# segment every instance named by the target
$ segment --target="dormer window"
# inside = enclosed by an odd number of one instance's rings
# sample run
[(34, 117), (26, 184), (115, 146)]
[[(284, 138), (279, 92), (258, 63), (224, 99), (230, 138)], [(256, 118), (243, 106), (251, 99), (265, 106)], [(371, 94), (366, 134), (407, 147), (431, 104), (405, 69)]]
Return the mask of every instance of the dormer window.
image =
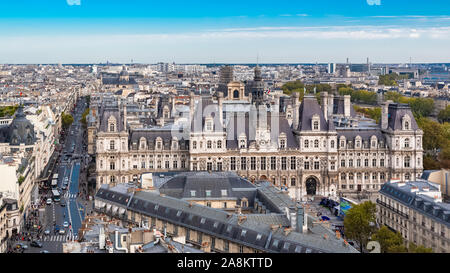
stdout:
[(239, 148), (246, 148), (246, 145), (247, 143), (245, 134), (241, 134), (239, 137)]
[(140, 141), (140, 149), (143, 150), (145, 149), (146, 145), (146, 139), (145, 138), (141, 138)]
[(312, 119), (311, 123), (312, 121), (312, 126), (311, 126), (313, 131), (318, 131), (320, 127), (320, 120), (318, 115), (316, 114), (314, 115), (313, 115)]
[(211, 132), (213, 129), (213, 122), (212, 118), (208, 118), (206, 121), (206, 131), (207, 131)]
[(177, 138), (174, 138), (172, 141), (172, 149), (174, 150), (178, 149), (178, 142)]
[(108, 124), (109, 132), (116, 132), (116, 120), (114, 116), (110, 116), (108, 120)]
[(162, 148), (162, 140), (159, 136), (156, 140), (156, 148), (157, 150), (161, 150)]
[(287, 142), (283, 139), (281, 140), (280, 141), (280, 149), (285, 149), (286, 143)]
[(411, 119), (409, 115), (404, 115), (402, 118), (403, 130), (410, 130), (411, 126)]
[(245, 146), (245, 141), (246, 140), (242, 139), (240, 141), (240, 148), (245, 148), (246, 144)]

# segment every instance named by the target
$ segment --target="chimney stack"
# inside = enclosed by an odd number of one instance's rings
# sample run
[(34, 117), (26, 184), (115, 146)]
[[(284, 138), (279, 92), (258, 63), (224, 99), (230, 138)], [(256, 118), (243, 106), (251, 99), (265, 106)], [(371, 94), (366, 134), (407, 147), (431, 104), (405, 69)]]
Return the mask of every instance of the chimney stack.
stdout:
[(294, 92), (292, 95), (293, 100), (292, 104), (294, 109), (293, 110), (293, 128), (296, 130), (299, 122), (299, 109), (300, 105), (299, 96), (300, 96), (298, 92)]
[(321, 92), (320, 94), (321, 98), (321, 102), (324, 116), (325, 120), (328, 121), (328, 93), (326, 92)]
[(351, 112), (350, 106), (351, 108), (351, 101), (350, 103), (351, 96), (349, 95), (344, 95), (344, 115), (345, 117), (349, 117)]
[(223, 128), (223, 123), (224, 125), (223, 118), (223, 99), (224, 95), (223, 92), (218, 92), (218, 100), (219, 122), (222, 128)]
[(388, 127), (388, 108), (390, 103), (392, 103), (392, 101), (390, 99), (382, 104), (382, 107), (381, 112), (382, 110), (381, 117), (381, 129), (386, 130)]

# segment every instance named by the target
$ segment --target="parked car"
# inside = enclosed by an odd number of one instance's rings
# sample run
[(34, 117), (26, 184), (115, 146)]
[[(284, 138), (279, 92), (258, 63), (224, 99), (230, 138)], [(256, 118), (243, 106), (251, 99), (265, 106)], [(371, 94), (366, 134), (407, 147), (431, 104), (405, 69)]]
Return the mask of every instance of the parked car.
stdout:
[(28, 249), (28, 245), (23, 243), (18, 243), (16, 246), (16, 248), (20, 249), (24, 249), (24, 250)]
[(30, 246), (35, 247), (42, 248), (43, 244), (41, 242), (37, 241), (32, 241), (30, 244)]

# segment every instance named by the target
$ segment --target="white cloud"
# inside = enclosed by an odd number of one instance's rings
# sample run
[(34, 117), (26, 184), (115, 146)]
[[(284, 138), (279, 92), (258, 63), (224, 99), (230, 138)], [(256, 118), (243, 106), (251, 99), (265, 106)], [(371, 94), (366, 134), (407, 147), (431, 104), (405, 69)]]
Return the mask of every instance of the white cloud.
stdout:
[(71, 6), (75, 5), (79, 5), (77, 6), (81, 5), (81, 0), (66, 0), (66, 3)]

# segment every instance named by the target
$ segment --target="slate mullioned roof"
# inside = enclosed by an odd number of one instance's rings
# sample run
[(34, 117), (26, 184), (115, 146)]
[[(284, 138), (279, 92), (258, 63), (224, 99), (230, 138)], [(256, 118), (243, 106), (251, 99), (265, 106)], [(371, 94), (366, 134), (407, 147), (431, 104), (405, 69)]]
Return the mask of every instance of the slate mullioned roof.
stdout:
[[(239, 136), (243, 133), (245, 134), (247, 141), (247, 147), (249, 146), (250, 142), (255, 140), (255, 134), (257, 126), (257, 121), (250, 121), (249, 113), (245, 113), (243, 114), (233, 114), (229, 117), (228, 124), (226, 124), (227, 136), (227, 149), (238, 149)], [(275, 137), (274, 141), (278, 142), (280, 134), (283, 133), (286, 135), (286, 147), (289, 149), (295, 149), (299, 147), (297, 140), (286, 118), (282, 115), (276, 116), (277, 115), (272, 116), (268, 111), (266, 120), (267, 122), (267, 128), (270, 128), (272, 133), (275, 133), (273, 126), (278, 126), (278, 133), (274, 136), (270, 137)], [(273, 124), (271, 123), (273, 118)]]
[(388, 128), (392, 129), (393, 130), (402, 130), (402, 120), (403, 116), (408, 115), (409, 115), (410, 119), (411, 119), (410, 130), (418, 130), (419, 128), (415, 119), (411, 111), (410, 105), (404, 104), (390, 103), (388, 109)]
[[(160, 196), (159, 194), (148, 192), (136, 192), (134, 195), (127, 193), (130, 199), (127, 209), (192, 229), (243, 245), (268, 252), (352, 252), (357, 253), (355, 249), (349, 246), (345, 246), (341, 240), (320, 240), (320, 236), (308, 235), (309, 234), (298, 235), (297, 232), (291, 232), (286, 237), (281, 230), (273, 231), (267, 221), (254, 221), (254, 219), (240, 223), (237, 216), (218, 209), (202, 206), (168, 196)], [(102, 201), (110, 203), (117, 203), (111, 198), (114, 193), (114, 189), (108, 189), (106, 185), (101, 187), (96, 196), (96, 199)], [(257, 216), (264, 218), (270, 217), (274, 222), (276, 216), (269, 214)], [(311, 236), (309, 240), (307, 236)]]
[(325, 120), (322, 109), (319, 105), (315, 96), (305, 95), (303, 101), (300, 106), (299, 114), (300, 116), (298, 128), (301, 131), (312, 131), (312, 126), (311, 122), (314, 115), (318, 115), (320, 120), (320, 131), (329, 131), (328, 122)]
[[(206, 172), (197, 172), (193, 173), (181, 173), (170, 179), (159, 187), (159, 191), (164, 194), (177, 198), (190, 199), (202, 199), (206, 198), (211, 199), (233, 199), (240, 200), (245, 197), (250, 202), (249, 206), (253, 206), (252, 200), (253, 200), (256, 194), (256, 188), (253, 184), (231, 172), (214, 172), (210, 173)], [(226, 195), (222, 195), (222, 190), (226, 190)], [(210, 195), (206, 196), (206, 191), (209, 191)], [(195, 191), (195, 196), (192, 196), (192, 191)]]

